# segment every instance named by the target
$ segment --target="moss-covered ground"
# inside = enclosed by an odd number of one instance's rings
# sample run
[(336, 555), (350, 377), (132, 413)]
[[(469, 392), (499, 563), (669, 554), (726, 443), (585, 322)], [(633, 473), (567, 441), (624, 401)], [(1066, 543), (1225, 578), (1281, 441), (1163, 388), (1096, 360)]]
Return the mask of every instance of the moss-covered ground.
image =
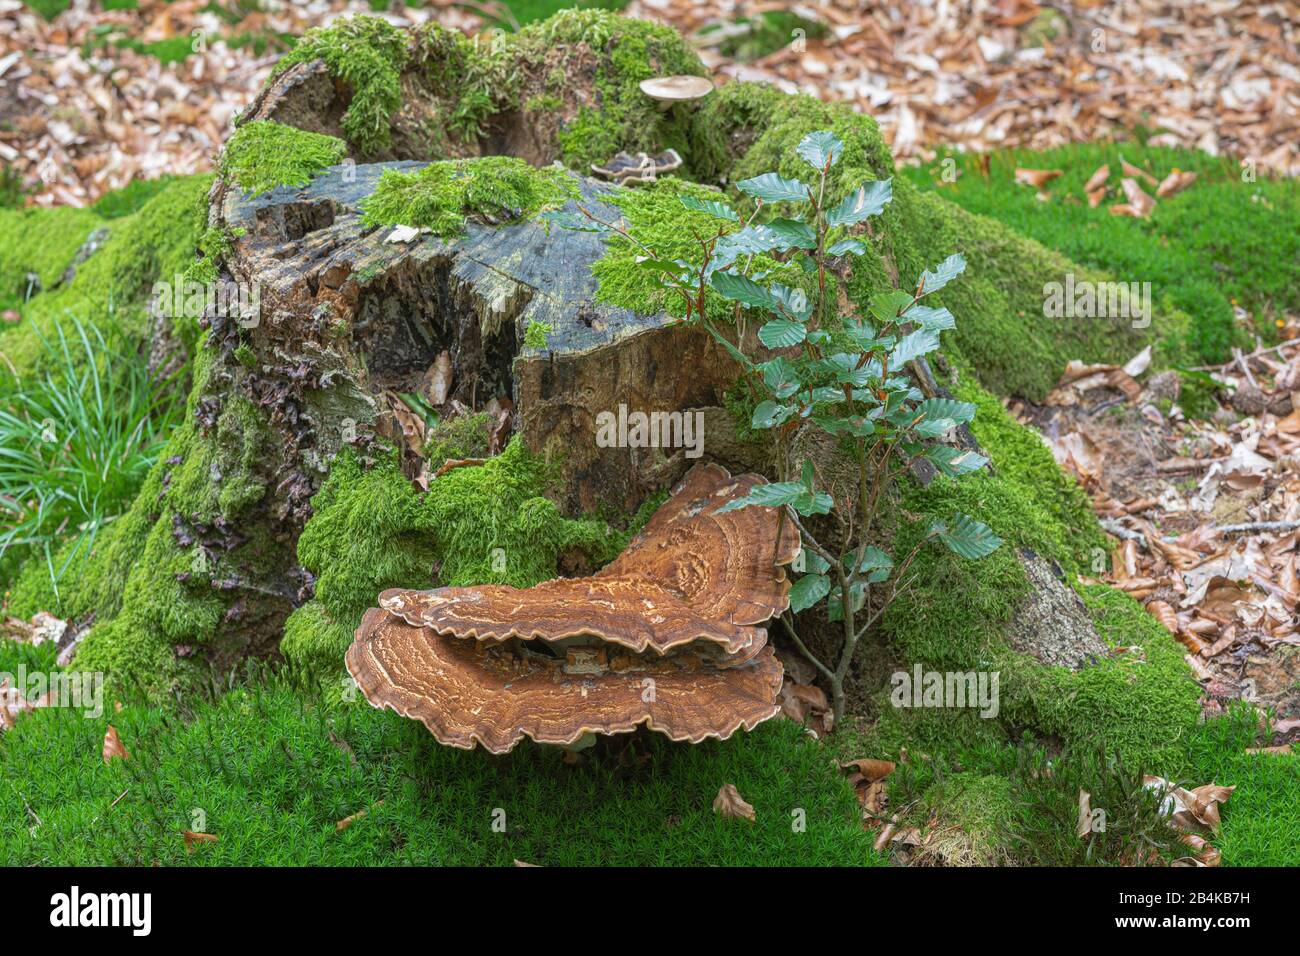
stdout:
[[(1126, 595), (1076, 581), (1106, 544), (1084, 495), (1056, 466), (1045, 446), (1003, 411), (998, 395), (1042, 396), (1069, 359), (1122, 360), (1150, 341), (1166, 365), (1204, 355), (1225, 325), (1217, 298), (1197, 295), (1209, 256), (1220, 294), (1266, 316), (1291, 306), (1284, 236), (1281, 268), (1195, 226), (1245, 206), (1272, 211), (1244, 239), (1273, 235), (1296, 214), (1284, 187), (1242, 183), (1195, 155), (1167, 161), (1204, 172), (1204, 182), (1161, 206), (1149, 224), (997, 187), (969, 169), (956, 185), (933, 189), (926, 170), (898, 174), (872, 120), (847, 110), (738, 83), (714, 93), (697, 112), (667, 119), (630, 93), (650, 62), (696, 73), (697, 61), (672, 33), (586, 11), (533, 25), (512, 41), (525, 57), (559, 42), (605, 52), (601, 111), (577, 112), (559, 138), (571, 166), (622, 149), (678, 144), (694, 180), (724, 184), (773, 169), (792, 174), (793, 145), (811, 129), (833, 128), (846, 145), (834, 189), (895, 174), (895, 200), (842, 291), (854, 303), (961, 250), (968, 273), (941, 294), (958, 321), (944, 342), (951, 388), (980, 409), (972, 428), (995, 466), (980, 478), (899, 486), (893, 535), (904, 548), (929, 519), (961, 510), (986, 520), (1007, 544), (979, 566), (927, 550), (914, 566), (918, 583), (888, 614), (871, 651), (907, 667), (1001, 673), (1001, 711), (995, 720), (945, 709), (901, 710), (868, 698), (862, 722), (821, 745), (784, 720), (726, 742), (687, 747), (651, 740), (589, 753), (578, 767), (530, 745), (503, 759), (439, 748), (421, 727), (353, 699), (338, 662), (360, 614), (382, 587), (504, 580), (524, 586), (554, 573), (560, 556), (576, 549), (595, 565), (616, 554), (626, 537), (599, 520), (562, 518), (545, 496), (549, 471), (513, 445), (487, 465), (453, 470), (420, 495), (392, 461), (341, 456), (318, 494), (295, 556), (315, 577), (315, 596), (287, 619), (282, 645), (290, 671), (224, 679), (224, 694), (203, 690), (209, 675), (174, 651), (211, 642), (226, 608), (208, 585), (213, 572), (175, 542), (174, 520), (210, 522), (249, 513), (266, 491), (257, 463), (269, 453), (256, 411), (228, 400), (210, 438), (192, 423), (215, 359), (194, 325), (176, 320), (192, 384), (185, 419), (135, 498), (53, 591), (45, 568), (32, 561), (3, 583), (9, 612), (95, 619), (75, 666), (110, 674), (104, 715), (54, 708), (25, 715), (0, 740), (0, 861), (18, 863), (622, 863), (879, 863), (836, 758), (910, 756), (890, 784), (893, 806), (946, 829), (940, 862), (1117, 863), (1155, 820), (1132, 775), (1150, 771), (1189, 784), (1237, 784), (1217, 843), (1228, 865), (1300, 863), (1296, 757), (1244, 754), (1258, 740), (1252, 713), (1198, 724), (1197, 695), (1177, 644)], [(207, 178), (189, 178), (108, 198), (92, 211), (0, 212), (0, 291), (23, 315), (0, 339), (13, 378), (40, 369), (40, 335), (71, 314), (147, 341), (150, 285), (217, 258), (226, 237), (203, 230)], [(1004, 631), (1029, 585), (1013, 548), (1028, 548), (1058, 562), (1111, 647), (1129, 649), (1077, 674), (1045, 667), (1009, 648)], [(344, 129), (353, 147), (382, 148), (393, 107), (393, 82), (413, 51), (374, 23), (317, 34), (299, 45), (355, 89)], [(1043, 284), (1065, 274), (1140, 281), (1145, 262), (1161, 268), (1156, 321), (1148, 331), (1100, 323), (1050, 324), (1042, 315)], [(668, 182), (623, 201), (624, 213), (672, 238), (689, 218), (674, 193), (700, 187)], [(1079, 847), (1070, 806), (1084, 784), (1117, 808), (1111, 835)], [(601, 267), (602, 294), (615, 299), (647, 293), (616, 245)], [(733, 783), (759, 812), (755, 825), (718, 821), (709, 805), (722, 783)], [(1109, 152), (1076, 158), (1018, 156), (1014, 164), (1071, 170), (1052, 185), (1062, 196)], [(52, 668), (52, 651), (0, 643), (0, 670)], [(310, 177), (316, 167), (275, 172), (250, 149), (248, 188)], [(107, 239), (68, 283), (59, 280), (87, 236), (107, 225)], [(133, 757), (104, 765), (99, 745), (111, 720)], [(459, 104), (468, 123), (513, 102), (509, 87), (481, 103)], [(445, 68), (466, 50), (426, 39), (424, 66)], [(486, 210), (460, 193), (434, 210), (461, 218)], [(180, 832), (189, 828), (220, 837), (187, 855)], [(440, 455), (467, 451), (466, 436), (436, 433)], [(1125, 147), (1125, 157), (1162, 173), (1167, 158)], [(1063, 219), (1080, 215), (1073, 229), (1048, 225), (1047, 204)], [(55, 237), (38, 249), (25, 238), (37, 230)], [(368, 813), (340, 832), (336, 823), (364, 809)], [(496, 810), (504, 811), (505, 833), (492, 830)], [(1103, 242), (1084, 244), (1092, 222)]]
[[(0, 864), (81, 865), (510, 865), (516, 859), (539, 865), (871, 865), (883, 862), (857, 820), (857, 802), (845, 778), (816, 743), (790, 722), (773, 723), (729, 741), (688, 748), (639, 737), (628, 751), (590, 755), (578, 767), (563, 763), (560, 752), (523, 747), (503, 758), (439, 747), (420, 725), (369, 707), (362, 699), (326, 703), (322, 695), (276, 678), (251, 680), (215, 699), (191, 700), (184, 715), (127, 703), (119, 712), (110, 698), (99, 718), (66, 708), (32, 713), (0, 740)], [(722, 784), (731, 782), (756, 809), (755, 823), (721, 820), (710, 807)], [(50, 652), (0, 647), (0, 671), (49, 667)], [(131, 756), (105, 765), (100, 755), (103, 734), (111, 722)], [(184, 830), (209, 832), (219, 838), (186, 854)], [(337, 823), (362, 811), (366, 814), (340, 832)]]
[[(1191, 150), (1147, 147), (1137, 142), (1071, 145), (1042, 152), (1010, 150), (981, 158), (944, 153), (927, 165), (900, 170), (913, 182), (974, 213), (992, 217), (1086, 267), (1102, 270), (1122, 282), (1150, 282), (1156, 306), (1185, 312), (1192, 320), (1188, 334), (1190, 349), (1204, 364), (1226, 360), (1231, 345), (1243, 343), (1256, 331), (1268, 338), (1277, 319), (1300, 309), (1300, 183), (1270, 178), (1265, 170)], [(1197, 173), (1196, 183), (1179, 193), (1159, 200), (1148, 219), (1113, 216), (1108, 207), (1124, 200), (1118, 189), (1124, 160), (1162, 180), (1175, 169)], [(1045, 186), (1046, 201), (1038, 199), (1034, 188), (1014, 183), (1016, 168), (1059, 170), (1062, 174)], [(1111, 170), (1107, 200), (1095, 208), (1088, 205), (1083, 186), (1103, 164)], [(1237, 321), (1234, 306), (1249, 312), (1254, 323)], [(1154, 195), (1154, 188), (1143, 180), (1143, 188)]]

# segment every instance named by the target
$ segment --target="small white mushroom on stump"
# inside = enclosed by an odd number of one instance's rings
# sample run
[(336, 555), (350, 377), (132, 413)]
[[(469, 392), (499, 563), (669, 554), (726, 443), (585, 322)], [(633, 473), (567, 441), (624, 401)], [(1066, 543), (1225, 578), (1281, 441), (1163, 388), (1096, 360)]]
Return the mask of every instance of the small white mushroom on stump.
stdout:
[(712, 81), (706, 77), (690, 75), (677, 75), (643, 80), (639, 85), (643, 93), (658, 102), (660, 111), (668, 111), (675, 103), (700, 99), (712, 92), (714, 88)]

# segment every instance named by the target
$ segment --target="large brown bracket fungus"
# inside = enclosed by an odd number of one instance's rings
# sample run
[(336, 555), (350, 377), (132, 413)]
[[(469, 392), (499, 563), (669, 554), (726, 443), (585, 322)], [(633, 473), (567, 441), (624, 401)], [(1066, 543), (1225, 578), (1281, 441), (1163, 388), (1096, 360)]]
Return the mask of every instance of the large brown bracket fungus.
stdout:
[(752, 474), (733, 478), (717, 464), (696, 465), (623, 553), (603, 570), (587, 578), (555, 579), (525, 590), (502, 585), (383, 592), (379, 607), (368, 611), (346, 656), (347, 667), (370, 703), (422, 721), (441, 743), (468, 749), (479, 743), (493, 753), (505, 753), (526, 735), (541, 743), (572, 745), (588, 734), (624, 734), (642, 724), (675, 740), (725, 739), (741, 727), (748, 730), (777, 713), (782, 671), (761, 624), (786, 609), (790, 584), (783, 569), (800, 549), (796, 530), (772, 509), (752, 508), (721, 512), (722, 507), (764, 480)]

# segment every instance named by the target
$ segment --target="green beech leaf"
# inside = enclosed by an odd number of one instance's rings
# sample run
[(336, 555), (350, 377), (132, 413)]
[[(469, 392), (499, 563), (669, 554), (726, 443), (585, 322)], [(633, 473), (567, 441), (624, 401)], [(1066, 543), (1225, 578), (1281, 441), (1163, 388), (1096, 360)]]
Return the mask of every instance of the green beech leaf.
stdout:
[(916, 323), (919, 327), (936, 332), (950, 330), (955, 327), (955, 321), (951, 312), (945, 308), (933, 308), (921, 305), (917, 305), (903, 313), (902, 320)]
[[(866, 575), (866, 584), (876, 584), (888, 579), (893, 569), (894, 563), (892, 557), (882, 550), (875, 547), (867, 547), (864, 551), (862, 560), (859, 564), (857, 569), (859, 573)], [(854, 556), (850, 555), (845, 558), (845, 564), (851, 565)]]
[(774, 427), (786, 421), (795, 410), (793, 407), (780, 404), (770, 400), (765, 400), (755, 407), (751, 420), (751, 426), (756, 429), (765, 429)]
[(752, 255), (764, 253), (779, 249), (781, 241), (766, 225), (748, 225), (734, 233), (728, 235), (720, 239), (716, 247), (734, 255)]
[(789, 594), (790, 610), (797, 613), (815, 605), (827, 595), (830, 589), (830, 580), (825, 574), (807, 574), (799, 579), (791, 588)]
[(845, 226), (858, 223), (871, 216), (878, 215), (892, 199), (892, 179), (865, 183), (849, 194), (833, 209), (827, 215), (827, 223), (832, 226)]
[(976, 452), (945, 445), (935, 445), (926, 449), (923, 456), (934, 464), (943, 474), (954, 478), (980, 469), (987, 463), (988, 459)]
[(787, 179), (774, 172), (770, 172), (736, 183), (737, 188), (754, 198), (769, 202), (792, 201), (805, 201), (809, 199), (809, 187), (798, 180)]
[(812, 574), (821, 574), (828, 570), (830, 565), (827, 561), (815, 552), (802, 546), (791, 566), (793, 570), (799, 572), (806, 572)]
[(839, 256), (849, 252), (855, 255), (862, 255), (866, 252), (866, 247), (860, 240), (854, 239), (843, 239), (830, 246), (827, 250), (828, 255)]
[(773, 482), (754, 486), (747, 495), (727, 503), (718, 509), (719, 514), (749, 506), (778, 507), (794, 503), (808, 492), (800, 482)]
[(835, 164), (844, 150), (843, 144), (831, 131), (823, 130), (807, 134), (800, 142), (796, 148), (797, 153), (819, 172)]
[(768, 290), (751, 279), (733, 272), (718, 272), (713, 274), (710, 280), (711, 287), (726, 299), (739, 302), (748, 307), (772, 310), (775, 304), (772, 296)]
[(782, 245), (777, 247), (782, 251), (792, 248), (811, 250), (817, 247), (816, 235), (811, 226), (799, 220), (787, 218), (777, 218), (766, 224), (767, 230), (781, 241)]
[(937, 291), (945, 286), (965, 270), (966, 262), (962, 254), (958, 253), (947, 258), (932, 271), (928, 270), (923, 273), (918, 284), (919, 293), (929, 294)]
[(919, 329), (901, 338), (890, 354), (889, 365), (891, 370), (899, 368), (908, 362), (938, 349), (940, 345), (938, 334), (926, 329)]
[(913, 300), (912, 296), (904, 292), (896, 290), (878, 294), (872, 297), (869, 304), (869, 310), (872, 316), (883, 325), (901, 321), (900, 314)]
[(757, 367), (762, 371), (765, 386), (777, 399), (784, 399), (789, 397), (800, 388), (801, 383), (797, 371), (793, 365), (783, 357), (779, 357), (761, 364)]
[(973, 420), (977, 408), (975, 404), (946, 398), (930, 398), (920, 403), (917, 407), (917, 411), (925, 416), (926, 420), (941, 419), (950, 419), (956, 423), (967, 423)]
[(687, 194), (683, 194), (678, 197), (681, 203), (685, 208), (708, 214), (716, 218), (737, 223), (741, 218), (732, 208), (717, 200), (703, 199)]
[(758, 337), (765, 346), (772, 349), (778, 349), (797, 345), (806, 338), (807, 332), (804, 326), (798, 322), (788, 319), (778, 318), (764, 324), (758, 331)]
[(779, 303), (784, 312), (788, 313), (801, 322), (807, 321), (812, 316), (812, 306), (804, 290), (796, 287), (789, 287), (777, 282), (773, 282), (769, 290), (774, 300)]
[(991, 554), (1003, 543), (987, 525), (963, 514), (956, 514), (950, 522), (934, 521), (930, 527), (930, 532), (937, 535), (949, 549), (960, 556), (970, 559), (979, 559)]

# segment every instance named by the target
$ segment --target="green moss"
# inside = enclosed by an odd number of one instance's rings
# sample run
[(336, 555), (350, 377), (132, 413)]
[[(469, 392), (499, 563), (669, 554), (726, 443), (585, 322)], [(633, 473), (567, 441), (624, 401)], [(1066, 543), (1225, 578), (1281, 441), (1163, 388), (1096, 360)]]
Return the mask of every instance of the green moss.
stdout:
[[(191, 694), (184, 718), (124, 696), (124, 706), (88, 720), (78, 708), (44, 708), (26, 716), (0, 739), (0, 859), (13, 864), (230, 866), (235, 865), (510, 865), (515, 858), (540, 865), (601, 866), (880, 865), (850, 786), (820, 747), (791, 722), (776, 720), (726, 741), (676, 745), (652, 733), (634, 744), (645, 765), (628, 766), (614, 751), (587, 753), (581, 766), (567, 766), (558, 749), (522, 745), (503, 757), (439, 746), (420, 723), (373, 709), (362, 700), (329, 702), (282, 678), (244, 684), (215, 700)], [(710, 806), (721, 782), (733, 783), (757, 811), (753, 825), (720, 819)], [(132, 760), (101, 761), (102, 737), (110, 721), (130, 751)], [(220, 837), (188, 854), (179, 831), (195, 828), (194, 809), (205, 812), (201, 828)], [(491, 832), (494, 807), (504, 812), (505, 832)], [(361, 810), (367, 814), (340, 833), (337, 823)], [(42, 824), (32, 826), (28, 806)]]
[(242, 189), (255, 196), (281, 186), (304, 186), (324, 169), (339, 162), (346, 156), (347, 148), (343, 141), (334, 137), (309, 132), (272, 121), (257, 121), (241, 125), (233, 134), (224, 148), (221, 163), (222, 172), (235, 180)]
[[(206, 224), (206, 198), (211, 176), (176, 178), (136, 212), (113, 221), (110, 234), (102, 247), (78, 268), (72, 281), (32, 298), (22, 310), (23, 321), (16, 326), (0, 328), (0, 351), (8, 361), (0, 361), (0, 378), (15, 371), (21, 376), (36, 371), (42, 351), (41, 338), (57, 340), (53, 325), (66, 322), (69, 314), (102, 328), (113, 328), (141, 345), (149, 336), (148, 306), (154, 282), (176, 283), (193, 261), (195, 245)], [(175, 320), (174, 330), (187, 348), (192, 348), (199, 334), (196, 321), (185, 316)], [(69, 336), (76, 334), (70, 325), (64, 325)], [(10, 241), (5, 231), (0, 242)], [(74, 245), (69, 238), (64, 248)]]
[[(1001, 712), (998, 719), (1006, 726), (1032, 728), (1041, 735), (1055, 735), (1070, 745), (1103, 745), (1129, 762), (1151, 767), (1175, 765), (1181, 752), (1180, 738), (1196, 724), (1199, 690), (1190, 679), (1180, 646), (1134, 601), (1104, 584), (1081, 590), (1099, 632), (1110, 646), (1140, 647), (1142, 651), (1106, 659), (1076, 672), (1046, 666), (1009, 649), (1002, 634), (1030, 587), (1013, 549), (1024, 547), (1073, 567), (1080, 567), (1092, 542), (1079, 540), (1050, 515), (1050, 493), (1046, 504), (1035, 499), (1032, 486), (1021, 486), (1013, 476), (1000, 474), (959, 482), (937, 478), (928, 489), (909, 488), (902, 498), (906, 514), (920, 519), (902, 529), (895, 541), (896, 554), (909, 547), (929, 519), (959, 511), (980, 516), (1007, 542), (1001, 549), (976, 565), (934, 548), (925, 548), (912, 566), (918, 582), (888, 611), (885, 628), (904, 661), (943, 671), (1000, 671)], [(954, 716), (949, 740), (990, 742), (989, 729), (969, 726), (975, 719), (968, 714)], [(897, 715), (900, 721), (937, 721), (933, 734), (941, 740), (950, 715), (942, 709), (931, 714)]]
[(354, 636), (355, 625), (359, 624), (359, 618), (353, 625), (336, 621), (320, 600), (310, 600), (297, 609), (286, 619), (280, 649), (285, 658), (309, 673), (324, 678), (340, 669), (344, 655)]
[(338, 627), (352, 630), (380, 591), (390, 587), (421, 587), (499, 582), (525, 588), (555, 575), (558, 556), (569, 549), (581, 550), (596, 564), (613, 559), (628, 538), (599, 521), (566, 519), (543, 494), (555, 479), (546, 463), (527, 455), (516, 438), (503, 452), (482, 465), (457, 468), (431, 482), (428, 492), (419, 493), (389, 457), (367, 470), (349, 450), (335, 460), (329, 478), (313, 500), (313, 514), (298, 541), (298, 561), (316, 576), (316, 610), (295, 621), (295, 640), (291, 646), (312, 656), (321, 648), (337, 648)]
[(370, 224), (403, 225), (427, 228), (440, 237), (449, 237), (462, 232), (466, 218), (471, 216), (497, 222), (523, 219), (577, 196), (577, 187), (567, 173), (556, 168), (536, 169), (513, 157), (496, 156), (476, 159), (435, 162), (413, 173), (385, 169), (374, 191), (361, 205), (365, 221)]
[(996, 471), (1009, 482), (1032, 493), (1034, 510), (1044, 512), (1060, 529), (1050, 553), (1066, 567), (1079, 573), (1096, 574), (1093, 559), (1099, 550), (1109, 552), (1108, 541), (1100, 529), (1089, 497), (1075, 479), (1061, 470), (1048, 447), (1036, 432), (1018, 423), (995, 397), (970, 380), (969, 376), (963, 376), (953, 390), (957, 398), (976, 405), (977, 412), (970, 426), (974, 436), (995, 464)]
[(525, 332), (523, 344), (526, 349), (544, 351), (547, 347), (547, 336), (554, 328), (548, 323), (535, 320), (530, 320)]
[(105, 193), (90, 207), (94, 212), (105, 219), (116, 219), (136, 212), (144, 206), (148, 201), (168, 187), (177, 177), (166, 174), (154, 179), (135, 179), (122, 188)]
[[(912, 181), (975, 213), (989, 216), (1090, 268), (1100, 269), (1123, 281), (1150, 282), (1158, 316), (1184, 313), (1191, 318), (1183, 330), (1186, 348), (1202, 362), (1220, 362), (1247, 331), (1234, 321), (1234, 303), (1255, 314), (1259, 331), (1269, 336), (1273, 319), (1300, 308), (1300, 293), (1294, 279), (1300, 255), (1300, 187), (1292, 180), (1261, 179), (1243, 183), (1241, 168), (1231, 160), (1190, 150), (1147, 147), (1137, 142), (1072, 145), (1044, 151), (1007, 150), (980, 157), (944, 152), (926, 166), (902, 170)], [(1141, 220), (1111, 215), (1108, 207), (1117, 200), (1121, 157), (1151, 172), (1160, 180), (1176, 168), (1197, 173), (1197, 182), (1175, 196), (1160, 199), (1150, 217)], [(1038, 200), (1035, 190), (1014, 183), (1014, 170), (1019, 167), (1060, 170), (1061, 175), (1047, 186), (1047, 202)], [(1083, 185), (1102, 164), (1110, 167), (1110, 199), (1095, 208), (1083, 201)]]
[(52, 208), (0, 209), (0, 306), (17, 308), (29, 295), (54, 288), (78, 251), (94, 230), (103, 226), (105, 222), (93, 210), (68, 207)]
[(338, 19), (329, 26), (311, 29), (276, 65), (273, 76), (296, 64), (322, 60), (332, 76), (352, 90), (352, 98), (340, 124), (349, 141), (363, 156), (387, 149), (391, 140), (390, 119), (401, 105), (400, 75), (409, 58), (408, 34), (376, 17), (358, 16)]
[(1122, 592), (1102, 584), (1080, 589), (1101, 635), (1111, 647), (1139, 648), (1073, 672), (1058, 668), (1044, 668), (1028, 660), (1012, 664), (1002, 677), (1010, 691), (1004, 704), (1007, 719), (1058, 736), (1073, 746), (1100, 745), (1132, 766), (1167, 768), (1179, 766), (1186, 751), (1186, 740), (1198, 721), (1200, 688), (1193, 680), (1184, 660), (1184, 649), (1138, 604)]
[(521, 64), (528, 70), (538, 72), (543, 64), (554, 64), (557, 48), (565, 49), (565, 57), (580, 61), (582, 46), (596, 55), (594, 86), (597, 102), (580, 108), (572, 120), (563, 125), (558, 136), (563, 163), (582, 172), (624, 150), (653, 152), (673, 146), (685, 155), (690, 108), (677, 108), (665, 113), (638, 89), (642, 80), (665, 75), (707, 75), (700, 59), (679, 33), (664, 25), (618, 16), (602, 10), (563, 10), (546, 20), (525, 26), (514, 41)]
[(921, 852), (923, 859), (949, 866), (988, 866), (1009, 865), (1015, 861), (1017, 823), (1022, 811), (1012, 780), (1005, 776), (989, 773), (968, 772), (951, 774), (943, 783), (927, 792), (925, 802), (928, 819), (937, 821), (937, 830)]
[(478, 458), (487, 457), (490, 417), (485, 411), (436, 421), (428, 430), (423, 454), (435, 469), (447, 460)]
[(1260, 738), (1258, 713), (1248, 704), (1239, 701), (1225, 717), (1205, 722), (1187, 735), (1188, 763), (1178, 778), (1194, 786), (1211, 782), (1236, 788), (1223, 814), (1222, 832), (1215, 842), (1222, 854), (1222, 866), (1300, 866), (1300, 802), (1294, 798), (1300, 775), (1300, 754), (1248, 754), (1246, 749), (1268, 745), (1269, 740)]

